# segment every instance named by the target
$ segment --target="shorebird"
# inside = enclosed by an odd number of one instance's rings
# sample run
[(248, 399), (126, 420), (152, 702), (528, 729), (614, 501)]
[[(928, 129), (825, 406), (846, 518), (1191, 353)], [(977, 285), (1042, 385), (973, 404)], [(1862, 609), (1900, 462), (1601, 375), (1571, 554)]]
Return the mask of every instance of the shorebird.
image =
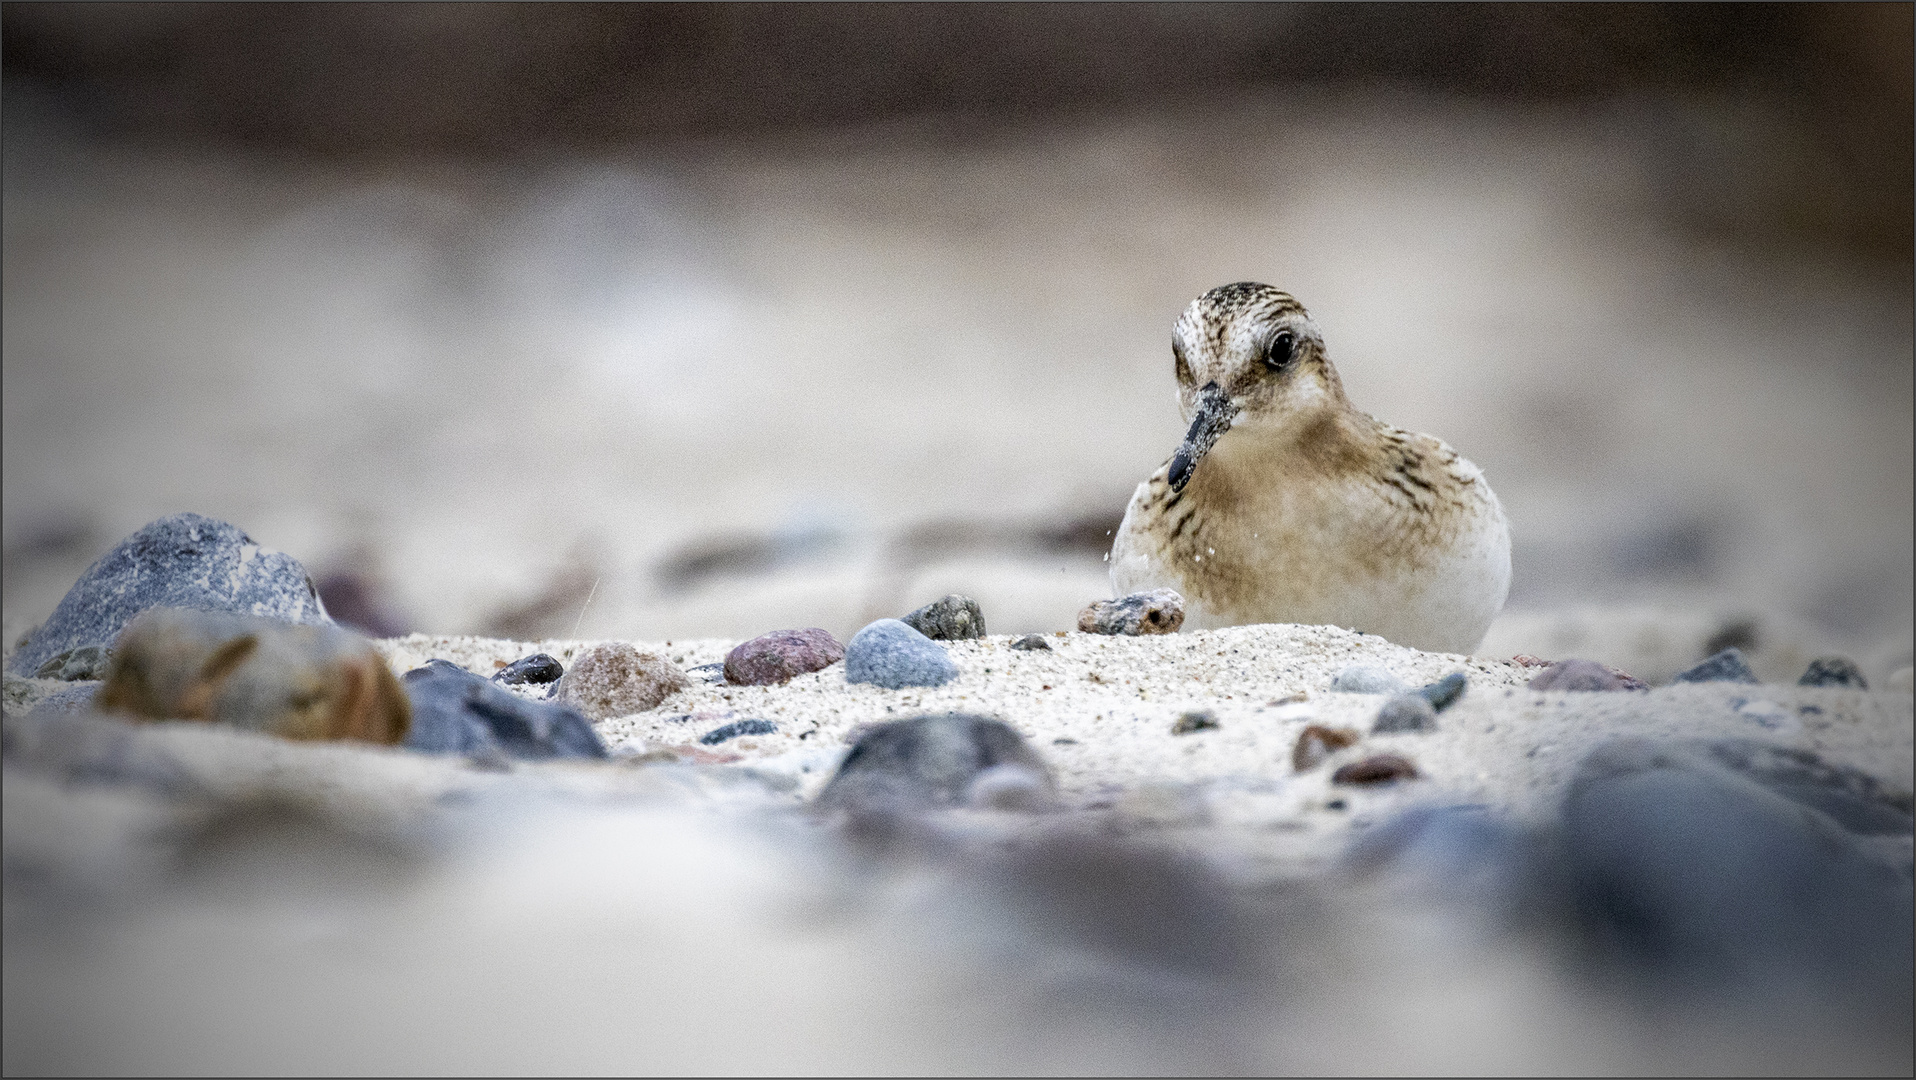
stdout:
[(1169, 460), (1135, 490), (1110, 553), (1112, 583), (1118, 596), (1158, 587), (1174, 588), (1185, 596), (1187, 629), (1276, 622), (1337, 625), (1424, 650), (1464, 653), (1476, 647), (1507, 596), (1510, 572), (1508, 523), (1481, 470), (1435, 437), (1401, 430), (1356, 409), (1347, 398), (1316, 323), (1292, 296), (1267, 285), (1247, 282), (1221, 286), (1194, 300), (1175, 323), (1172, 346), (1179, 407), (1190, 429)]

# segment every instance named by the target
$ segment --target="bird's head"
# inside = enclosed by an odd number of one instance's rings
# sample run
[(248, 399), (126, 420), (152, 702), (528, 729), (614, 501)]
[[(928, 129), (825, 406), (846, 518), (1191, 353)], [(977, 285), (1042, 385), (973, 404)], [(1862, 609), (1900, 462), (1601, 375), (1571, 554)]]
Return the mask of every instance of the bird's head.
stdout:
[(1326, 356), (1322, 336), (1308, 312), (1291, 295), (1261, 283), (1243, 282), (1216, 287), (1190, 303), (1173, 328), (1173, 353), (1180, 411), (1192, 427), (1172, 461), (1170, 479), (1174, 490), (1181, 490), (1198, 463), (1224, 433), (1237, 426), (1283, 427), (1308, 422), (1320, 411), (1345, 405), (1341, 382)]

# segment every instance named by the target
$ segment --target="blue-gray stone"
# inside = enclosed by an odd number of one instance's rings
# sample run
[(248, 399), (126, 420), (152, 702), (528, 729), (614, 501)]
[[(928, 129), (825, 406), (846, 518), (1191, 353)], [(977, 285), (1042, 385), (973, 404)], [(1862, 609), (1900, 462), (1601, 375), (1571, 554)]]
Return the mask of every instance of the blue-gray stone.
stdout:
[(969, 714), (951, 713), (916, 717), (877, 725), (862, 734), (818, 797), (818, 805), (869, 809), (962, 804), (973, 781), (982, 773), (997, 766), (1010, 765), (1030, 769), (1048, 789), (1051, 782), (1048, 766), (1016, 730), (998, 720)]
[(1420, 692), (1398, 694), (1386, 702), (1375, 720), (1371, 730), (1373, 734), (1412, 733), (1425, 733), (1437, 730), (1438, 725), (1436, 709), (1426, 696)]
[(107, 648), (131, 619), (147, 609), (161, 606), (256, 615), (304, 624), (331, 624), (303, 566), (290, 555), (264, 548), (232, 524), (184, 512), (152, 522), (121, 542), (86, 570), (43, 625), (35, 631), (9, 662), (10, 672), (31, 676), (55, 656), (88, 646)]
[(737, 737), (755, 735), (767, 735), (776, 733), (777, 727), (774, 722), (763, 719), (746, 719), (729, 723), (708, 732), (699, 739), (700, 743), (707, 745), (716, 745)]
[(1453, 672), (1436, 682), (1420, 688), (1416, 693), (1428, 701), (1436, 712), (1442, 712), (1460, 698), (1467, 686), (1467, 676), (1461, 672)]
[(403, 680), (412, 708), (412, 719), (405, 747), (430, 753), (459, 754), (484, 758), (501, 756), (534, 760), (558, 757), (607, 758), (606, 747), (585, 717), (569, 705), (525, 699), (447, 661), (436, 659), (406, 673)]
[(1334, 692), (1373, 694), (1399, 694), (1408, 689), (1407, 684), (1381, 668), (1367, 665), (1350, 665), (1339, 671), (1329, 687)]
[(1673, 677), (1673, 683), (1694, 683), (1722, 681), (1755, 684), (1759, 682), (1739, 649), (1731, 646)]
[(1804, 686), (1836, 686), (1867, 690), (1868, 685), (1864, 675), (1854, 662), (1838, 655), (1813, 659), (1798, 683)]
[(101, 680), (105, 675), (110, 651), (104, 647), (96, 645), (85, 645), (57, 654), (45, 662), (34, 674), (35, 678), (56, 679), (64, 681)]
[(957, 677), (958, 669), (943, 648), (900, 620), (883, 618), (860, 630), (847, 645), (845, 659), (847, 683), (867, 683), (893, 689), (916, 686), (940, 686)]

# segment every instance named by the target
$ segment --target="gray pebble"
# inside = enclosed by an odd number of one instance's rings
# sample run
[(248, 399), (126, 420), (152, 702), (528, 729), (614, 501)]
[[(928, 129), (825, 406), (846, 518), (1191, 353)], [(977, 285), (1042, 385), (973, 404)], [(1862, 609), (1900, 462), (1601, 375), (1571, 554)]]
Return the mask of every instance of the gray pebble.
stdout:
[[(1012, 766), (1028, 774), (1022, 778), (999, 773), (1005, 787), (1020, 787), (1036, 776), (1047, 798), (1053, 785), (1047, 765), (1015, 729), (997, 720), (969, 714), (951, 713), (918, 717), (876, 725), (862, 734), (818, 797), (818, 806), (869, 809), (951, 806), (974, 800), (1021, 799), (1025, 796), (992, 792), (998, 781), (985, 779), (985, 774), (999, 766)], [(982, 780), (984, 789), (973, 789)]]
[(1461, 672), (1453, 672), (1434, 683), (1424, 686), (1417, 691), (1433, 708), (1437, 712), (1442, 712), (1461, 697), (1467, 686), (1467, 676)]
[(1182, 735), (1209, 730), (1218, 730), (1221, 726), (1210, 711), (1191, 711), (1183, 713), (1173, 725), (1170, 732), (1174, 735)]
[(1856, 664), (1846, 658), (1838, 656), (1831, 656), (1813, 659), (1804, 674), (1799, 680), (1799, 686), (1838, 686), (1866, 690), (1868, 686), (1865, 678)]
[(1731, 646), (1673, 677), (1673, 683), (1730, 682), (1754, 684), (1759, 682), (1739, 649)]
[(422, 752), (466, 755), (482, 761), (497, 759), (606, 758), (608, 753), (593, 727), (579, 711), (564, 704), (529, 700), (443, 659), (434, 659), (404, 675), (403, 682), (412, 707), (412, 720), (405, 746)]
[(1408, 689), (1407, 684), (1380, 667), (1354, 664), (1344, 667), (1333, 679), (1329, 689), (1334, 692), (1371, 694), (1400, 694)]
[(1373, 734), (1403, 733), (1423, 733), (1435, 731), (1438, 727), (1437, 710), (1423, 693), (1398, 694), (1388, 700), (1380, 711), (1371, 729)]
[(1095, 601), (1080, 612), (1077, 621), (1078, 630), (1088, 633), (1134, 636), (1172, 633), (1180, 628), (1184, 619), (1183, 598), (1176, 591), (1169, 589), (1157, 589), (1133, 594), (1113, 601)]
[(1017, 639), (1011, 643), (1010, 648), (1022, 651), (1053, 651), (1052, 646), (1041, 634), (1028, 634)]
[(961, 595), (953, 594), (917, 609), (900, 620), (932, 640), (969, 640), (983, 637), (986, 632), (981, 608), (975, 600)]
[(893, 689), (913, 686), (940, 686), (957, 677), (958, 669), (943, 648), (900, 620), (880, 619), (860, 630), (846, 646), (845, 669), (847, 683), (867, 683)]
[(774, 722), (763, 719), (746, 719), (728, 723), (712, 730), (700, 737), (699, 742), (705, 745), (717, 745), (736, 737), (758, 735), (767, 735), (776, 733), (777, 727)]
[(493, 675), (492, 680), (505, 685), (546, 684), (559, 680), (564, 675), (564, 668), (556, 658), (544, 653), (537, 653), (513, 662)]
[(109, 647), (124, 627), (139, 613), (160, 606), (255, 615), (301, 624), (331, 624), (302, 565), (289, 555), (262, 547), (234, 525), (185, 512), (152, 522), (121, 542), (89, 567), (72, 587), (49, 618), (11, 658), (9, 672), (31, 676), (54, 656), (85, 646)]

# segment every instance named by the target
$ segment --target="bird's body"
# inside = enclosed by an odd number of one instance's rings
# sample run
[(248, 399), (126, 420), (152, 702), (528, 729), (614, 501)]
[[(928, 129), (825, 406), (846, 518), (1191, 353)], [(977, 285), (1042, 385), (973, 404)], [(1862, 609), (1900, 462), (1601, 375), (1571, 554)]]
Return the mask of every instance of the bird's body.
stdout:
[(1377, 634), (1397, 643), (1433, 651), (1467, 652), (1477, 646), (1506, 597), (1510, 574), (1508, 524), (1480, 469), (1435, 438), (1395, 428), (1355, 409), (1346, 398), (1314, 323), (1296, 300), (1268, 286), (1246, 283), (1214, 289), (1188, 307), (1173, 333), (1181, 409), (1192, 426), (1182, 446), (1135, 492), (1113, 544), (1110, 575), (1118, 595), (1167, 586), (1184, 595), (1187, 628), (1278, 622), (1336, 625)]

